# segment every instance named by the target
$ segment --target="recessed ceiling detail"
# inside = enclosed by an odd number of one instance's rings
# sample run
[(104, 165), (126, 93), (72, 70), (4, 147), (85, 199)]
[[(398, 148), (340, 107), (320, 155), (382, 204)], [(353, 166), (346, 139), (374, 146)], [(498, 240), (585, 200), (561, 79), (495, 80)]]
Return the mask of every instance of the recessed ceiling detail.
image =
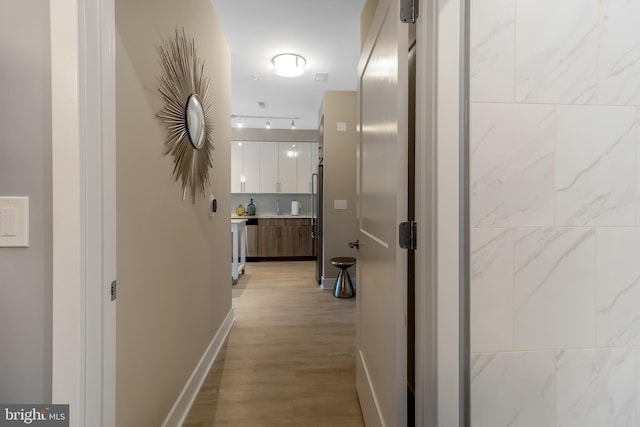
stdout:
[(315, 81), (326, 81), (328, 78), (328, 72), (316, 72), (315, 75)]
[(266, 103), (267, 102), (262, 101), (258, 101), (258, 104), (259, 108), (263, 109), (267, 109), (268, 107)]

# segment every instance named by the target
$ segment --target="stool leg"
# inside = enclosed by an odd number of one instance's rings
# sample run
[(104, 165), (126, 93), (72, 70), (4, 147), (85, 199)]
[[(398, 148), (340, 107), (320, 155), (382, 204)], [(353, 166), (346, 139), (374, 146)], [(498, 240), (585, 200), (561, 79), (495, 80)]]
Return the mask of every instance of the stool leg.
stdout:
[(334, 287), (334, 297), (339, 298), (352, 298), (355, 294), (355, 292), (351, 281), (350, 276), (346, 268), (341, 268)]

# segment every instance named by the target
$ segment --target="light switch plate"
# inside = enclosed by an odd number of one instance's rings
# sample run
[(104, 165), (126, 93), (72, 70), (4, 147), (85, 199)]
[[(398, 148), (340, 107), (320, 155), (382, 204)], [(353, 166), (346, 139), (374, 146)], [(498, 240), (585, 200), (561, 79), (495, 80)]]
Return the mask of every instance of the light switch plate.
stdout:
[(337, 210), (346, 210), (347, 208), (347, 200), (334, 200), (334, 209)]
[(29, 197), (0, 197), (0, 247), (29, 247)]

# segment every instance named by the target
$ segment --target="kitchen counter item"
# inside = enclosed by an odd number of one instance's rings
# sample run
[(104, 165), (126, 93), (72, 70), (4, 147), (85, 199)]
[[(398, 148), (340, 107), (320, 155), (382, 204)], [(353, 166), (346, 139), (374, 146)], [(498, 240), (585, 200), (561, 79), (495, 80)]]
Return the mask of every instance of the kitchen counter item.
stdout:
[[(262, 218), (275, 219), (281, 218), (279, 219), (296, 218), (312, 218), (312, 216), (307, 214), (308, 215), (296, 215), (284, 214), (280, 215), (274, 214), (259, 214), (255, 216), (252, 218), (264, 219)], [(242, 216), (237, 216), (239, 215), (232, 214), (230, 219), (239, 219), (243, 218), (245, 219), (249, 218), (246, 215)]]
[(256, 206), (253, 201), (253, 197), (252, 199), (251, 197), (250, 202), (247, 206), (247, 208), (246, 212), (248, 216), (255, 216), (256, 214)]
[(297, 201), (292, 201), (291, 204), (291, 215), (294, 216), (298, 216), (300, 211), (300, 203)]
[(241, 204), (239, 204), (237, 208), (235, 210), (236, 215), (241, 216), (243, 216), (245, 213), (245, 209), (243, 205)]

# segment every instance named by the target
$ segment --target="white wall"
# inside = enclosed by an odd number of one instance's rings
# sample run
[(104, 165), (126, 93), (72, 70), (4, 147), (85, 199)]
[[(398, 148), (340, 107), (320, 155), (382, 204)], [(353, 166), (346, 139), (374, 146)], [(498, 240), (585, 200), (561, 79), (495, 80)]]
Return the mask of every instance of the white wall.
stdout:
[(640, 420), (640, 393), (638, 389), (640, 347), (640, 239), (638, 124), (640, 100), (640, 38), (636, 27), (640, 19), (640, 2), (617, 0), (472, 0), (471, 212), (472, 240), (472, 418), (474, 427), (519, 426), (636, 426)]
[(2, 58), (0, 80), (0, 196), (30, 196), (30, 248), (0, 248), (0, 403), (46, 403), (51, 401), (52, 233), (51, 214), (51, 78), (49, 16), (49, 3), (35, 0), (9, 0), (3, 2), (0, 17), (0, 51)]

